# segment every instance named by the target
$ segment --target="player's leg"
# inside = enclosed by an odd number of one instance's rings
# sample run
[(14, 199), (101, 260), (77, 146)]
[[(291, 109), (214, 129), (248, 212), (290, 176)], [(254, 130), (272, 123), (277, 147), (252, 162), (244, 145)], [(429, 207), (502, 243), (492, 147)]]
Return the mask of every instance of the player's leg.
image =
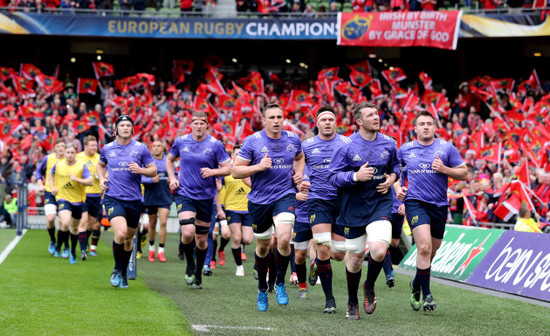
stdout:
[(210, 223), (213, 217), (214, 200), (212, 199), (204, 200), (194, 201), (197, 211), (195, 221), (195, 234), (196, 246), (195, 251), (197, 266), (195, 273), (195, 280), (192, 287), (194, 289), (201, 289), (202, 281), (202, 270), (199, 265), (204, 265), (208, 247), (207, 237), (210, 230)]
[[(59, 226), (57, 244), (55, 255), (57, 257), (61, 256), (66, 259), (69, 258), (69, 246), (68, 241), (70, 233), (69, 229), (71, 221), (71, 213), (70, 208), (66, 204), (62, 204), (62, 208), (59, 212)], [(62, 251), (62, 245), (65, 244), (65, 246)]]
[(383, 267), (385, 257), (391, 241), (391, 223), (387, 220), (377, 220), (367, 225), (366, 230), (369, 247), (369, 254), (367, 276), (363, 286), (365, 298), (364, 301), (364, 309), (367, 314), (371, 314), (375, 311), (376, 305), (376, 298), (374, 289), (375, 283)]
[(88, 228), (89, 216), (88, 211), (86, 206), (84, 204), (82, 214), (77, 228), (78, 232), (78, 239), (80, 246), (80, 252), (81, 250), (80, 256), (81, 260), (84, 261), (87, 259), (88, 232), (87, 234)]
[(148, 232), (149, 236), (148, 261), (153, 262), (155, 261), (155, 243), (156, 231), (157, 221), (158, 217), (157, 212), (159, 208), (152, 206), (148, 206), (150, 207), (146, 207), (146, 212), (148, 213), (149, 221), (149, 228)]
[[(81, 223), (82, 213), (82, 206), (73, 206), (70, 224), (71, 247), (70, 258), (69, 257), (70, 264), (76, 264), (77, 261), (76, 256), (76, 247), (79, 242), (80, 236), (79, 228)], [(83, 252), (86, 253), (86, 251)]]
[(346, 275), (348, 295), (348, 304), (346, 312), (346, 319), (357, 320), (359, 319), (358, 301), (358, 292), (362, 270), (362, 263), (364, 259), (366, 242), (365, 226), (361, 227), (345, 227), (345, 235), (346, 241), (345, 245), (347, 251), (344, 259), (346, 266)]
[(165, 246), (167, 234), (167, 222), (170, 210), (169, 206), (165, 207), (159, 207), (158, 210), (159, 224), (158, 237), (159, 241), (158, 248), (157, 259), (161, 262), (166, 262), (165, 253)]
[(226, 214), (231, 235), (231, 248), (234, 259), (236, 266), (236, 276), (244, 276), (244, 268), (242, 264), (242, 252), (241, 248), (242, 234), (242, 227), (240, 214), (236, 213), (230, 213), (229, 210)]
[(332, 253), (331, 249), (332, 245), (332, 223), (319, 223), (312, 226), (313, 237), (317, 250), (317, 257), (315, 261), (318, 276), (319, 276), (325, 296), (326, 305), (325, 306), (325, 313), (334, 314), (336, 309), (334, 296), (332, 290), (332, 283), (333, 273), (330, 259)]
[(192, 285), (195, 279), (194, 277), (196, 265), (194, 256), (195, 252), (195, 223), (196, 211), (195, 206), (189, 198), (184, 196), (178, 195), (176, 198), (178, 216), (181, 232), (181, 240), (183, 252), (187, 260), (187, 264), (185, 274), (185, 280), (188, 285)]
[[(298, 298), (301, 299), (308, 299), (308, 289), (306, 280), (307, 278), (307, 271), (306, 260), (308, 249), (308, 245), (312, 235), (310, 230), (305, 231), (300, 231), (295, 233), (293, 240), (294, 241), (295, 257), (296, 272), (298, 280), (299, 289)], [(296, 227), (300, 226), (300, 223), (296, 223)]]
[(101, 197), (87, 197), (86, 202), (86, 207), (88, 215), (87, 231), (91, 231), (90, 256), (97, 256), (97, 251), (96, 253), (97, 246), (100, 236), (100, 232), (101, 226), (100, 221), (102, 214)]
[(46, 217), (46, 225), (47, 229), (50, 239), (49, 247), (48, 248), (48, 252), (53, 255), (56, 251), (57, 245), (58, 240), (56, 240), (55, 233), (55, 221), (57, 213), (57, 203), (54, 196), (49, 192), (45, 192), (44, 198), (45, 200), (44, 210)]
[(289, 194), (276, 201), (273, 211), (273, 221), (277, 236), (277, 249), (275, 256), (277, 263), (277, 277), (276, 282), (277, 302), (282, 305), (288, 304), (288, 294), (286, 293), (285, 278), (287, 269), (290, 261), (291, 249), (290, 245), (295, 219), (294, 209), (295, 203), (295, 194)]
[(252, 227), (252, 223), (251, 218), (249, 214), (245, 214), (242, 216), (242, 220), (241, 225), (242, 223), (241, 232), (241, 258), (243, 261), (247, 260), (245, 252), (245, 246), (252, 244), (254, 237)]

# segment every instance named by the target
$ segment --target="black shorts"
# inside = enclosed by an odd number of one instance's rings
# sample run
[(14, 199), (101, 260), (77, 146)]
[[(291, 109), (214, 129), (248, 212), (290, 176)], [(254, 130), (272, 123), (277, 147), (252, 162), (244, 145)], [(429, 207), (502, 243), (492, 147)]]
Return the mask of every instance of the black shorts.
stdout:
[(251, 217), (249, 213), (242, 213), (229, 210), (225, 210), (226, 216), (226, 218), (228, 222), (228, 224), (239, 223), (243, 226), (251, 227), (252, 226), (252, 222)]
[(309, 224), (312, 226), (322, 223), (335, 223), (336, 218), (338, 214), (338, 204), (337, 200), (333, 200), (313, 199), (309, 199), (308, 202), (308, 210)]
[(268, 204), (255, 204), (249, 201), (248, 204), (249, 213), (251, 217), (253, 230), (254, 233), (261, 233), (265, 232), (273, 226), (273, 217), (274, 217), (281, 213), (286, 212), (294, 214), (295, 204), (295, 194), (291, 193), (280, 198), (280, 199)]
[(295, 225), (303, 224), (302, 225), (308, 228), (307, 230), (297, 231), (296, 230), (293, 234), (293, 238), (292, 240), (296, 243), (304, 242), (310, 240), (314, 237), (313, 236), (312, 232), (307, 223), (300, 223), (296, 222)]
[(83, 204), (74, 204), (69, 202), (65, 200), (59, 200), (58, 203), (58, 212), (63, 211), (71, 211), (71, 217), (75, 219), (80, 220), (82, 217), (83, 208)]
[(145, 205), (144, 208), (144, 212), (149, 215), (153, 215), (158, 213), (158, 209), (161, 208), (170, 210), (171, 203), (167, 205)]
[(400, 239), (404, 220), (404, 215), (401, 215), (397, 213), (392, 213), (391, 223), (392, 227), (392, 239)]
[(55, 197), (51, 192), (47, 191), (45, 191), (44, 194), (44, 205), (51, 204), (53, 204), (57, 206), (57, 201)]
[(142, 208), (142, 204), (141, 200), (130, 201), (124, 200), (119, 200), (115, 198), (105, 195), (103, 201), (103, 202), (109, 221), (116, 217), (121, 216), (125, 218), (127, 223), (127, 226), (133, 228), (137, 228), (139, 224), (140, 218), (143, 211)]
[(212, 218), (213, 210), (214, 199), (195, 200), (183, 195), (176, 195), (175, 197), (177, 208), (178, 214), (185, 211), (191, 211), (196, 213), (196, 219), (205, 222), (210, 223)]
[(101, 196), (97, 196), (95, 197), (91, 196), (87, 196), (82, 210), (83, 212), (87, 212), (89, 216), (95, 218), (99, 221), (101, 218), (102, 211), (101, 200)]
[(433, 204), (417, 200), (406, 200), (405, 205), (407, 218), (411, 231), (417, 226), (426, 224), (430, 225), (431, 236), (434, 238), (441, 239), (443, 238), (445, 229), (448, 212), (448, 206), (437, 206)]

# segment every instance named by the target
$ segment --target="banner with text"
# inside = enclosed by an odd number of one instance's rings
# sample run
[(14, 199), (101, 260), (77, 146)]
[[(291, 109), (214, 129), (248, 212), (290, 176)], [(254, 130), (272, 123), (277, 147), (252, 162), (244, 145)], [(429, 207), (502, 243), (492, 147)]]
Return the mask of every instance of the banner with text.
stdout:
[(338, 45), (355, 46), (388, 47), (397, 47), (420, 46), (456, 50), (458, 35), (462, 11), (413, 11), (411, 12), (386, 12), (364, 13), (338, 13), (338, 22), (339, 31), (338, 40)]
[(543, 300), (550, 301), (550, 234), (540, 234), (511, 231), (506, 231), (500, 238), (467, 280), (466, 282), (479, 286), (535, 298)]
[[(495, 229), (467, 228), (446, 226), (445, 234), (440, 248), (432, 261), (431, 271), (434, 276), (464, 281), (466, 280), (502, 234), (504, 230)], [(415, 244), (401, 262), (399, 266), (412, 271), (416, 271), (416, 264), (417, 250)]]

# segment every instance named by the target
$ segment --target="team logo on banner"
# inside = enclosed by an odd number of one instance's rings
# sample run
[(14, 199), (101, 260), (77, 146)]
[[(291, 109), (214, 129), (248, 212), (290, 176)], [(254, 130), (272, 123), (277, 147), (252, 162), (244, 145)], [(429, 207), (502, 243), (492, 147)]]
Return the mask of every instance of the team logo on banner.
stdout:
[(371, 23), (372, 19), (372, 15), (369, 15), (365, 17), (356, 16), (344, 24), (342, 29), (342, 33), (346, 39), (355, 40), (361, 38), (367, 31)]

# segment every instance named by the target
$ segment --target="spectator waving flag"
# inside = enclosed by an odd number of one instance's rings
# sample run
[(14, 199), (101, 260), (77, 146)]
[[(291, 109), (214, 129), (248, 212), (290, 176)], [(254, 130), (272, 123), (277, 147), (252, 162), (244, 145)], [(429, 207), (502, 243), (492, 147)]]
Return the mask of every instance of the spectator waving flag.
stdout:
[(350, 80), (354, 86), (358, 87), (360, 90), (371, 82), (374, 79), (367, 74), (353, 70), (350, 73)]
[(221, 57), (214, 55), (206, 55), (204, 59), (203, 66), (203, 68), (207, 69), (211, 67), (218, 68), (222, 67), (224, 65), (224, 61)]
[(527, 81), (531, 86), (534, 89), (541, 87), (541, 84), (537, 73), (535, 69), (533, 69), (528, 80)]
[(93, 62), (92, 64), (93, 68), (96, 78), (97, 79), (108, 76), (114, 76), (114, 66), (110, 64), (102, 62)]
[(303, 106), (310, 107), (314, 105), (309, 96), (309, 95), (306, 91), (300, 90), (294, 90), (294, 88), (291, 92), (289, 103), (294, 103), (294, 102), (301, 106)]
[(374, 79), (369, 86), (369, 88), (372, 94), (372, 99), (374, 100), (383, 98), (384, 96), (381, 85), (380, 81), (378, 79)]
[(432, 85), (432, 79), (426, 72), (422, 71), (419, 75), (419, 79), (422, 81), (424, 88), (428, 90), (429, 88), (431, 91)]
[(101, 121), (99, 113), (97, 111), (93, 111), (83, 115), (82, 118), (88, 125), (93, 126), (101, 124)]
[(21, 98), (26, 99), (33, 97), (37, 94), (32, 90), (33, 86), (33, 82), (32, 82), (28, 80), (23, 77), (18, 76), (14, 73), (12, 73), (12, 80), (14, 87), (15, 90)]
[(401, 81), (407, 78), (407, 77), (401, 68), (394, 67), (393, 70), (391, 67), (390, 69), (381, 71), (384, 77), (392, 86), (397, 84), (397, 82)]
[(97, 90), (98, 84), (98, 80), (89, 78), (78, 78), (77, 81), (77, 94), (88, 94), (95, 95)]
[(62, 82), (53, 77), (44, 75), (45, 74), (39, 74), (35, 77), (37, 82), (46, 92), (47, 93), (51, 94), (56, 93), (63, 91), (64, 86)]
[(40, 69), (36, 66), (32, 64), (28, 63), (21, 63), (20, 70), (20, 75), (28, 80), (35, 80), (35, 77), (42, 73)]
[(90, 129), (90, 125), (86, 122), (88, 121), (80, 120), (76, 120), (72, 122), (71, 126), (73, 130), (76, 134), (84, 132)]
[(0, 81), (3, 82), (4, 82), (10, 79), (13, 72), (15, 71), (11, 68), (5, 67), (0, 67)]
[(338, 76), (339, 67), (334, 67), (330, 68), (327, 68), (323, 69), (318, 72), (318, 81), (325, 79), (325, 78), (331, 81), (337, 80), (341, 79)]
[(347, 65), (348, 68), (352, 71), (354, 71), (362, 73), (370, 76), (371, 74), (371, 68), (369, 63), (368, 60), (367, 60), (351, 65)]
[(518, 167), (516, 169), (514, 173), (518, 180), (522, 182), (523, 184), (527, 186), (531, 184), (528, 162), (528, 159), (524, 159), (522, 164)]
[(361, 97), (361, 91), (356, 88), (352, 86), (350, 82), (345, 81), (340, 83), (335, 86), (336, 91), (342, 95), (347, 96), (351, 98), (356, 101), (359, 101)]

